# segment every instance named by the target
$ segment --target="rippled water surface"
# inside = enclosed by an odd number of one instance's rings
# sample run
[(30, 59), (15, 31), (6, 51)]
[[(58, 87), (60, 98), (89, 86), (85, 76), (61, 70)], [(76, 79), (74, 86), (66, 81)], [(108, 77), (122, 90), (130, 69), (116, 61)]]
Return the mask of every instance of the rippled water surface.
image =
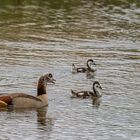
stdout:
[[(0, 93), (21, 92), (27, 93), (36, 96), (36, 87), (38, 79), (41, 75), (51, 72), (56, 80), (55, 85), (48, 85), (47, 89), (49, 100), (49, 108), (41, 110), (0, 110), (0, 140), (8, 139), (13, 140), (26, 139), (24, 140), (32, 139), (34, 140), (39, 139), (44, 140), (48, 139), (53, 140), (108, 140), (140, 140), (140, 29), (140, 2), (137, 0), (132, 1), (126, 0), (125, 2), (112, 0), (112, 2), (106, 1), (76, 0), (78, 1), (50, 1), (21, 0), (13, 2), (7, 0), (0, 3)], [(95, 106), (92, 100), (88, 99), (70, 99), (71, 89), (78, 90), (92, 90), (92, 82), (98, 80), (102, 86), (102, 97), (99, 104)], [(72, 63), (84, 66), (88, 58), (93, 58), (96, 63), (97, 72), (93, 75), (81, 74), (72, 74), (71, 69)]]

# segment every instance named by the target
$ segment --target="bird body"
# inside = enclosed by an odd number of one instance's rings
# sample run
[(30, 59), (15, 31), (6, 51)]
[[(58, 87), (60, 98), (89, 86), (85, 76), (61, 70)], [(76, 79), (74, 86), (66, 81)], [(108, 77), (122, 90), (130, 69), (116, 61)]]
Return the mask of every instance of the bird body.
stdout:
[(95, 97), (99, 97), (98, 98), (102, 96), (99, 90), (100, 89), (102, 89), (101, 86), (98, 81), (94, 81), (96, 82), (93, 82), (93, 91), (78, 91), (78, 92), (71, 90), (72, 97), (83, 98)]
[(93, 65), (95, 65), (95, 61), (94, 63), (93, 59), (88, 59), (87, 62), (87, 67), (76, 67), (75, 64), (72, 64), (72, 72), (75, 73), (80, 73), (91, 72), (95, 72), (96, 70), (90, 67)]
[(37, 96), (34, 96), (23, 93), (12, 93), (5, 95), (4, 94), (0, 95), (0, 101), (4, 102), (8, 105), (10, 105), (16, 108), (39, 108), (45, 106), (49, 105), (48, 104), (48, 96), (46, 91), (47, 83), (49, 82), (54, 83), (55, 79), (54, 81), (52, 74), (47, 74), (45, 75), (40, 77), (38, 82), (37, 91)]

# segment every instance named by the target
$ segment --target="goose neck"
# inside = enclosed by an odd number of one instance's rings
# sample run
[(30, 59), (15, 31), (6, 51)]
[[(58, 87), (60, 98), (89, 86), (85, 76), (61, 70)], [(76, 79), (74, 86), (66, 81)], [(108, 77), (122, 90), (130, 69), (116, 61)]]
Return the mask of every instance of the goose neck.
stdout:
[(45, 81), (43, 80), (45, 79), (40, 78), (38, 82), (37, 91), (37, 96), (41, 95), (46, 94), (46, 87), (47, 85)]

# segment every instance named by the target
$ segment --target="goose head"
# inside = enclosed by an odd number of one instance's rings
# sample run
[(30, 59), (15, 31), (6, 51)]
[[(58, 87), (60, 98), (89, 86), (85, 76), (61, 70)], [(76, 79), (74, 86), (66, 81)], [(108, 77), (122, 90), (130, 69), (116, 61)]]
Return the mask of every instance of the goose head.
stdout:
[(56, 82), (53, 82), (57, 80), (53, 79), (53, 75), (51, 73), (41, 76), (38, 82), (38, 84), (44, 85), (42, 84), (47, 85), (47, 83), (53, 83), (54, 84)]
[(95, 65), (95, 63), (93, 59), (88, 59), (87, 62), (87, 67), (90, 68), (91, 68), (92, 65)]
[(46, 94), (46, 89), (47, 83), (53, 83), (54, 84), (56, 80), (54, 79), (52, 74), (51, 73), (41, 76), (38, 82), (37, 93), (37, 95), (41, 95)]
[(97, 81), (96, 80), (93, 84), (93, 90), (95, 94), (97, 97), (101, 97), (103, 95), (100, 93), (100, 89), (102, 89), (102, 88), (99, 82)]
[(52, 74), (50, 73), (43, 76), (45, 82), (48, 83), (53, 83), (54, 84), (56, 80), (54, 79)]

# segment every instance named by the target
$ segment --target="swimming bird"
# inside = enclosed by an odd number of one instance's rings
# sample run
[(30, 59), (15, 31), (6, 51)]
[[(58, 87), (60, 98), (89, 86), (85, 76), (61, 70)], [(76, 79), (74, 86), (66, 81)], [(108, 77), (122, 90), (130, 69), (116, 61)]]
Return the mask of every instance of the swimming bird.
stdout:
[(36, 97), (34, 96), (23, 93), (12, 93), (5, 95), (4, 94), (0, 95), (0, 101), (1, 101), (7, 104), (7, 105), (11, 105), (16, 108), (40, 108), (48, 105), (48, 96), (46, 91), (47, 83), (54, 83), (55, 79), (53, 79), (53, 75), (50, 73), (45, 75), (44, 75), (39, 78), (37, 88), (37, 95)]
[(78, 73), (93, 72), (97, 71), (96, 70), (90, 67), (93, 65), (95, 65), (95, 61), (94, 63), (93, 59), (88, 59), (87, 61), (87, 65), (86, 63), (87, 67), (78, 67), (76, 68), (75, 64), (72, 64), (72, 72), (75, 73), (77, 72)]
[(103, 89), (102, 88), (99, 82), (98, 81), (94, 81), (96, 82), (93, 82), (93, 91), (78, 91), (78, 92), (71, 90), (71, 92), (72, 96), (70, 97), (84, 98), (93, 97), (94, 99), (94, 97), (98, 98), (102, 96), (102, 95), (99, 90), (99, 89)]

